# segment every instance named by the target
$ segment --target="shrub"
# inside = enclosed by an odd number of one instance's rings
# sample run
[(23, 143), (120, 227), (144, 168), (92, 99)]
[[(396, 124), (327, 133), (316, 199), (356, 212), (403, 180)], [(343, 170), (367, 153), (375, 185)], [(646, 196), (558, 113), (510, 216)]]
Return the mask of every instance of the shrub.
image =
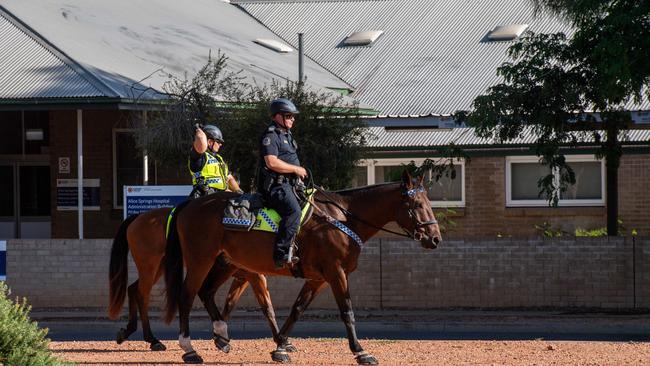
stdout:
[(14, 302), (9, 299), (10, 291), (4, 282), (0, 280), (0, 365), (11, 366), (45, 366), (70, 365), (57, 359), (51, 353), (48, 347), (49, 340), (45, 337), (47, 333), (47, 329), (40, 329), (36, 322), (30, 320), (28, 315), (31, 308), (26, 302), (26, 299), (18, 300)]

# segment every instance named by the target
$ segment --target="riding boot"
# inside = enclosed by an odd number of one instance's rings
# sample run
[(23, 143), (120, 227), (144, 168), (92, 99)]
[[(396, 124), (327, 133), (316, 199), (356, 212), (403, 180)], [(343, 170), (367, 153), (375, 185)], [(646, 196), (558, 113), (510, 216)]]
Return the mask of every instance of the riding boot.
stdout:
[(292, 243), (288, 246), (283, 243), (276, 242), (273, 258), (276, 269), (280, 269), (289, 264), (294, 264), (298, 262), (299, 258), (295, 254), (291, 253), (291, 259), (290, 256), (290, 252), (294, 252), (290, 249), (292, 244)]

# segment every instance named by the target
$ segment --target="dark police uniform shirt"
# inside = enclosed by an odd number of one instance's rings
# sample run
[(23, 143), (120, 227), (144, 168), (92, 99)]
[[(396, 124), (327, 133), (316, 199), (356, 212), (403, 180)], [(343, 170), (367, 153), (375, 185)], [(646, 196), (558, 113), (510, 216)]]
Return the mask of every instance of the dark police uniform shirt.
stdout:
[(300, 162), (297, 153), (297, 145), (290, 131), (278, 126), (274, 123), (271, 123), (265, 132), (262, 137), (260, 150), (262, 162), (266, 167), (264, 156), (271, 155), (277, 156), (280, 160), (293, 165), (300, 166)]

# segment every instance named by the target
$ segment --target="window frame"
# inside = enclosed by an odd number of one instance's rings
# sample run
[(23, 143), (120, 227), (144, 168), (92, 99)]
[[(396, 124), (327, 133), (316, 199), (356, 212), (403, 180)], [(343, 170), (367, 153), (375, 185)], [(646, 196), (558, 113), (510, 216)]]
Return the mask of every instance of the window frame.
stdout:
[[(132, 128), (113, 128), (112, 135), (112, 176), (113, 194), (112, 205), (113, 209), (123, 209), (123, 200), (117, 201), (118, 190), (117, 183), (117, 149), (116, 142), (118, 133), (135, 133), (136, 129)], [(144, 169), (144, 167), (141, 168)]]
[[(367, 181), (369, 185), (375, 184), (376, 180), (374, 167), (379, 166), (397, 166), (403, 164), (409, 164), (412, 160), (416, 165), (420, 166), (427, 158), (377, 158), (379, 159), (368, 159), (360, 160), (358, 166), (365, 166), (367, 170)], [(451, 207), (466, 207), (466, 190), (465, 186), (466, 178), (465, 172), (466, 172), (464, 159), (454, 159), (454, 164), (461, 167), (461, 200), (457, 201), (430, 201), (432, 207), (440, 208)], [(429, 158), (427, 159), (436, 160), (441, 160), (446, 158)]]
[[(506, 156), (505, 176), (506, 190), (506, 207), (549, 207), (548, 200), (544, 198), (533, 200), (514, 200), (512, 197), (512, 163), (540, 163), (538, 156)], [(601, 183), (600, 192), (601, 190), (601, 199), (561, 199), (557, 202), (559, 207), (591, 207), (605, 206), (606, 177), (604, 160), (598, 159), (592, 155), (566, 155), (566, 160), (568, 163), (575, 162), (593, 162), (600, 163)], [(557, 182), (560, 179), (556, 171), (554, 175)]]

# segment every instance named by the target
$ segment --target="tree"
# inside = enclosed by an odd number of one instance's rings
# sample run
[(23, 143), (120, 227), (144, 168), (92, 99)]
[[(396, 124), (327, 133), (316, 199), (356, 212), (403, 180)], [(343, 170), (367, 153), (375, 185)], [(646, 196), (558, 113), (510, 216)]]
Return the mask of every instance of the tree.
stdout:
[(220, 53), (216, 59), (210, 58), (205, 66), (191, 79), (171, 78), (164, 88), (171, 100), (163, 110), (152, 115), (144, 127), (140, 122), (136, 138), (140, 147), (156, 160), (185, 164), (193, 136), (195, 123), (215, 124), (223, 131), (225, 142), (220, 152), (240, 181), (243, 189), (253, 188), (259, 157), (259, 139), (270, 122), (268, 107), (272, 99), (283, 97), (291, 99), (300, 111), (293, 132), (299, 145), (298, 152), (302, 165), (311, 170), (315, 182), (330, 189), (344, 188), (351, 180), (355, 163), (359, 160), (361, 151), (365, 143), (358, 106), (333, 93), (312, 90), (300, 83), (287, 82), (283, 84), (277, 83), (261, 87), (246, 84), (238, 72), (227, 72), (227, 57)]
[[(457, 112), (457, 119), (475, 127), (477, 136), (493, 138), (501, 142), (518, 138), (526, 131), (534, 133), (537, 139), (534, 148), (542, 163), (549, 165), (552, 173), (539, 180), (540, 194), (545, 194), (551, 204), (557, 205), (560, 193), (575, 182), (575, 174), (565, 159), (562, 148), (592, 141), (597, 145), (596, 156), (606, 160), (607, 235), (618, 235), (618, 168), (623, 151), (621, 140), (625, 139), (625, 131), (631, 127), (631, 116), (625, 105), (641, 102), (650, 78), (650, 7), (650, 3), (646, 1), (622, 0), (618, 1), (596, 0), (535, 0), (537, 12), (549, 11), (565, 19), (576, 30), (569, 39), (564, 33), (546, 34), (528, 33), (509, 48), (509, 55), (514, 61), (501, 64), (497, 71), (505, 81), (490, 88), (486, 94), (475, 98), (472, 112)], [(559, 182), (554, 181), (552, 171), (559, 172)]]

